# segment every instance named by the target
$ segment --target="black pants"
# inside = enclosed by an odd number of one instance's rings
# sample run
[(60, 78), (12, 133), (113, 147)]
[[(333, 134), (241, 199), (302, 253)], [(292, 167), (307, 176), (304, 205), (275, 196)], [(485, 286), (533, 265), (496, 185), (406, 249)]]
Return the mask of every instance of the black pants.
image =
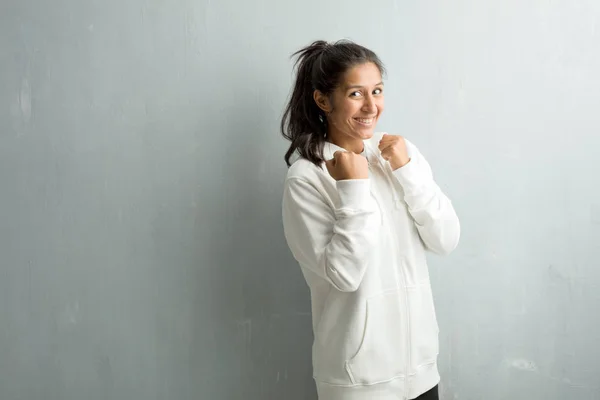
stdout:
[(436, 385), (435, 387), (419, 396), (414, 400), (439, 400), (438, 390), (438, 386)]

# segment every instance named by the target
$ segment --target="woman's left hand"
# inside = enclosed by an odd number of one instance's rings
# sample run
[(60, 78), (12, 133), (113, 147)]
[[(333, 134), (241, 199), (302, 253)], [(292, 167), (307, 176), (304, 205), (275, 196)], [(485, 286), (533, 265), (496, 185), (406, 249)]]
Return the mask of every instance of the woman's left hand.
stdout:
[(400, 168), (407, 164), (410, 160), (407, 150), (405, 141), (403, 137), (398, 135), (394, 135), (384, 134), (383, 137), (379, 143), (379, 147), (382, 157), (389, 162), (393, 170)]

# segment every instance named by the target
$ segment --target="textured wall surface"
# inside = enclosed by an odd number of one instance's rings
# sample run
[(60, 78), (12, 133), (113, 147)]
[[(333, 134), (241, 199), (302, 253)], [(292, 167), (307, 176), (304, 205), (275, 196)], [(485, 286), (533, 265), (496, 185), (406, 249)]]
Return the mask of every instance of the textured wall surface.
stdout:
[(280, 210), (286, 144), (278, 133), (278, 121), (291, 84), (291, 53), (312, 40), (349, 38), (374, 49), (388, 66), (386, 111), (379, 128), (409, 137), (430, 160), (437, 180), (455, 204), (464, 229), (460, 246), (450, 257), (430, 259), (440, 329), (443, 400), (600, 399), (600, 348), (598, 343), (600, 288), (600, 4), (596, 1), (383, 1), (368, 2), (188, 0), (75, 1), (3, 0), (0, 7), (0, 392), (1, 400), (192, 399), (222, 400), (315, 399), (310, 360), (312, 338), (308, 289), (282, 237)]

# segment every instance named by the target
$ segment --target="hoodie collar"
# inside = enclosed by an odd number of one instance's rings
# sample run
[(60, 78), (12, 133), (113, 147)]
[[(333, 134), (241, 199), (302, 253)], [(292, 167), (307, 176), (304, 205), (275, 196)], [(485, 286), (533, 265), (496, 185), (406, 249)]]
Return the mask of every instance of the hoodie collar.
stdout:
[[(341, 147), (330, 142), (325, 142), (323, 153), (325, 160), (329, 160), (333, 158), (334, 153), (337, 151), (348, 151)], [(370, 163), (375, 162), (376, 155), (370, 149), (368, 145), (367, 140), (363, 140), (363, 151), (361, 155), (365, 156)]]
[[(384, 172), (385, 177), (391, 188), (395, 187), (389, 174), (391, 170), (388, 164), (380, 159), (378, 153), (373, 150), (369, 145), (368, 140), (363, 140), (363, 151), (361, 154), (366, 157), (368, 162), (370, 165), (377, 164), (381, 167)], [(333, 154), (337, 151), (347, 151), (347, 150), (330, 142), (325, 142), (323, 153), (325, 160), (329, 160), (333, 158)], [(398, 209), (402, 206), (402, 202), (396, 190), (392, 190), (393, 201), (396, 209)], [(325, 170), (325, 165), (322, 166)]]

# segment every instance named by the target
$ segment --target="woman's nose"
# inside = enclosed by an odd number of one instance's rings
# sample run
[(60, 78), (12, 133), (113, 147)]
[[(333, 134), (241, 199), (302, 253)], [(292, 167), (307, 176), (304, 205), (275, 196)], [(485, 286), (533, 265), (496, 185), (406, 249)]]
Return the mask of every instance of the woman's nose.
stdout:
[(363, 105), (363, 110), (369, 112), (376, 112), (376, 107), (374, 99), (372, 97), (368, 97), (365, 99), (365, 103)]

